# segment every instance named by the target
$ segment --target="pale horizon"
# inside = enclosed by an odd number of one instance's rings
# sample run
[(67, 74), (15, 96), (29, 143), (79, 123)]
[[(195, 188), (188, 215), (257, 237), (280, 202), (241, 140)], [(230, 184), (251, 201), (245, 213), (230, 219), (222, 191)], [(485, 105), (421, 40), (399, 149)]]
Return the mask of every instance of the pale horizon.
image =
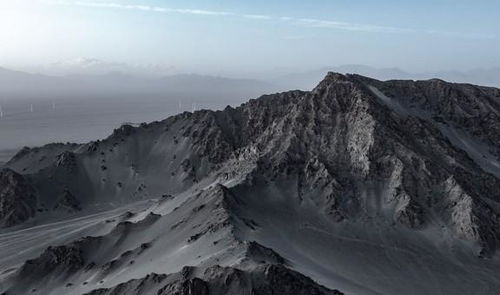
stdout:
[(420, 1), (412, 4), (381, 0), (375, 4), (367, 1), (274, 1), (270, 3), (259, 1), (248, 3), (237, 1), (175, 1), (135, 0), (95, 1), (19, 0), (0, 3), (0, 67), (44, 72), (54, 66), (79, 60), (95, 60), (110, 64), (128, 64), (138, 68), (155, 67), (166, 73), (190, 73), (242, 77), (271, 76), (276, 74), (302, 72), (326, 67), (346, 65), (366, 65), (376, 68), (397, 68), (410, 73), (449, 71), (465, 71), (500, 67), (498, 56), (500, 49), (500, 22), (495, 12), (500, 10), (500, 3), (493, 1), (472, 2), (465, 0)]

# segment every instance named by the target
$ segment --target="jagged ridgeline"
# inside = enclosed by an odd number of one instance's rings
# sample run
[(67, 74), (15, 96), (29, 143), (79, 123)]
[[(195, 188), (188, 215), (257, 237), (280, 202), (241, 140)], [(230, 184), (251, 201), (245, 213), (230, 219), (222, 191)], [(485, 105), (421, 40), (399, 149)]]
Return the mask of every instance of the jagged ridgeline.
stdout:
[(494, 294), (500, 287), (500, 256), (497, 250), (500, 238), (500, 89), (437, 81), (379, 81), (360, 76), (330, 73), (313, 91), (295, 91), (263, 96), (235, 108), (179, 114), (163, 121), (137, 126), (123, 125), (106, 139), (85, 144), (51, 144), (43, 147), (22, 149), (0, 172), (0, 271), (0, 291), (12, 294), (340, 294)]

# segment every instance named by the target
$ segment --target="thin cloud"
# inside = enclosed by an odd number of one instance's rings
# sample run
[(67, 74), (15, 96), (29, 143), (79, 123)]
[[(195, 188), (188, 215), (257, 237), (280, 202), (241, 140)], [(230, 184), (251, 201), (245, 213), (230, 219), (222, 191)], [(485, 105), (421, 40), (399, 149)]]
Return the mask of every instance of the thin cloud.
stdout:
[(485, 34), (469, 33), (433, 30), (418, 30), (407, 28), (400, 28), (396, 27), (361, 24), (334, 21), (317, 19), (303, 18), (298, 19), (290, 19), (290, 21), (294, 21), (296, 24), (311, 27), (336, 29), (348, 31), (383, 33), (393, 33), (397, 34), (410, 33), (420, 33), (425, 34), (459, 38), (478, 39), (494, 39), (498, 36), (491, 34)]
[(251, 19), (265, 20), (269, 20), (273, 18), (272, 17), (265, 15), (259, 15), (249, 14), (245, 14), (247, 15), (242, 15), (243, 17)]
[(162, 7), (141, 5), (129, 5), (121, 4), (110, 2), (95, 2), (79, 1), (74, 2), (67, 2), (64, 4), (73, 4), (77, 6), (100, 8), (118, 9), (127, 10), (135, 10), (156, 12), (163, 13), (176, 13), (185, 14), (202, 15), (219, 16), (223, 16), (232, 15), (231, 13), (223, 11), (202, 10), (196, 9), (175, 9)]
[(202, 15), (207, 15), (224, 16), (233, 15), (233, 14), (229, 12), (219, 11), (198, 10), (189, 9), (172, 9), (169, 11), (173, 12), (189, 14)]
[(46, 3), (54, 5), (72, 5), (86, 7), (114, 9), (129, 10), (146, 11), (160, 13), (173, 13), (206, 16), (229, 16), (255, 20), (256, 21), (267, 21), (272, 20), (290, 24), (313, 28), (319, 28), (357, 32), (398, 34), (415, 33), (446, 36), (449, 37), (479, 39), (495, 39), (499, 36), (494, 35), (454, 32), (434, 30), (421, 30), (406, 28), (365, 24), (361, 24), (329, 20), (309, 18), (297, 18), (286, 16), (277, 17), (261, 14), (239, 14), (231, 12), (210, 10), (169, 8), (157, 6), (118, 4), (113, 2), (80, 1), (58, 0), (41, 0)]
[(392, 27), (372, 25), (362, 24), (357, 24), (327, 20), (314, 19), (304, 18), (295, 20), (299, 25), (310, 26), (308, 27), (327, 28), (338, 29), (350, 31), (371, 32), (394, 33), (404, 33), (413, 32), (413, 30), (409, 29)]

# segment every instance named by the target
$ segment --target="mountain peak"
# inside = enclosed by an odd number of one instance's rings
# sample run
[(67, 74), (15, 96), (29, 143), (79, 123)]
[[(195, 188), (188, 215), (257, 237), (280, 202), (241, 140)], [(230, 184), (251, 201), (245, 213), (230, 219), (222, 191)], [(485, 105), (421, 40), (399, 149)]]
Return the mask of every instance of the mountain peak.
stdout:
[[(1, 273), (27, 261), (29, 272), (12, 272), (2, 283), (10, 293), (23, 294), (35, 288), (39, 293), (76, 294), (107, 288), (98, 294), (114, 294), (113, 287), (135, 289), (141, 282), (126, 283), (132, 277), (145, 277), (151, 272), (162, 274), (181, 272), (185, 265), (195, 266), (208, 287), (223, 274), (218, 265), (234, 267), (232, 278), (242, 277), (248, 270), (257, 278), (272, 278), (275, 286), (290, 285), (280, 278), (290, 273), (283, 267), (299, 265), (304, 274), (332, 289), (337, 287), (351, 294), (429, 294), (428, 284), (414, 285), (415, 278), (425, 280), (430, 276), (437, 277), (444, 293), (474, 293), (485, 277), (496, 278), (500, 240), (500, 213), (498, 209), (500, 180), (500, 109), (498, 92), (476, 86), (445, 83), (443, 87), (424, 81), (379, 81), (356, 75), (346, 75), (330, 72), (312, 92), (293, 91), (267, 95), (237, 107), (214, 112), (207, 110), (181, 114), (155, 123), (123, 127), (104, 140), (81, 146), (55, 145), (25, 150), (5, 165), (20, 175), (18, 183), (0, 173), (0, 207), (13, 209), (0, 214), (8, 222), (5, 226), (41, 224), (49, 213), (66, 218), (58, 208), (69, 208), (75, 219), (29, 230), (36, 231), (41, 245), (35, 248), (31, 239), (15, 247), (0, 247)], [(297, 292), (297, 286), (279, 292), (254, 290), (260, 294), (337, 294), (304, 280), (309, 292)], [(126, 204), (107, 212), (88, 216), (80, 227), (81, 215), (109, 204)], [(40, 278), (27, 285), (34, 264), (53, 284), (45, 286)], [(78, 242), (93, 229), (99, 244)], [(53, 239), (56, 230), (66, 233), (68, 225), (75, 228), (74, 233)], [(377, 257), (371, 266), (360, 271), (355, 265), (365, 265), (368, 257)], [(385, 277), (398, 277), (397, 288), (388, 287)], [(399, 267), (413, 262), (421, 258), (420, 269)], [(19, 231), (8, 236), (23, 241), (27, 231)], [(337, 279), (338, 270), (347, 271), (349, 281)], [(163, 283), (144, 294), (158, 293), (158, 289), (171, 290)], [(443, 269), (455, 276), (439, 277)], [(500, 280), (492, 281), (491, 285), (498, 290)], [(472, 254), (490, 261), (471, 259)], [(57, 245), (44, 252), (42, 246)], [(367, 285), (361, 292), (358, 281)]]
[(349, 82), (352, 81), (351, 77), (352, 76), (348, 74), (344, 74), (336, 72), (328, 72), (327, 74), (320, 84), (324, 82), (327, 83)]
[(361, 76), (350, 74), (345, 74), (334, 72), (328, 72), (326, 76), (323, 79), (313, 90), (313, 92), (315, 92), (319, 90), (325, 89), (334, 84), (352, 84), (357, 82), (361, 79), (368, 79), (368, 78)]

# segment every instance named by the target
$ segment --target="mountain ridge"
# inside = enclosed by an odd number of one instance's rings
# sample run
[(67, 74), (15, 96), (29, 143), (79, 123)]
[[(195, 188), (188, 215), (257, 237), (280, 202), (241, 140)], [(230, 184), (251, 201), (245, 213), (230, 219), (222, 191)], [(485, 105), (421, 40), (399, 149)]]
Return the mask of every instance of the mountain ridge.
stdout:
[[(5, 165), (25, 178), (36, 190), (39, 204), (44, 203), (38, 222), (52, 213), (62, 199), (65, 209), (70, 203), (88, 213), (94, 207), (105, 207), (111, 204), (131, 204), (143, 200), (152, 204), (133, 214), (134, 223), (146, 220), (152, 211), (159, 219), (144, 229), (146, 236), (134, 232), (135, 240), (148, 244), (153, 236), (159, 240), (151, 244), (158, 258), (180, 250), (201, 247), (204, 257), (219, 257), (223, 265), (239, 269), (259, 269), (263, 264), (280, 265), (284, 260), (287, 267), (312, 278), (320, 284), (347, 292), (365, 294), (391, 294), (428, 292), (438, 286), (449, 291), (471, 291), (481, 278), (473, 275), (472, 270), (480, 268), (494, 286), (500, 282), (490, 278), (498, 263), (497, 246), (499, 242), (500, 209), (498, 150), (500, 102), (499, 90), (433, 80), (425, 81), (379, 81), (357, 75), (330, 73), (311, 92), (293, 91), (263, 96), (235, 108), (229, 107), (221, 111), (186, 112), (161, 121), (134, 127), (126, 125), (116, 129), (108, 139), (81, 145), (59, 145), (24, 150)], [(423, 262), (414, 267), (430, 270), (434, 267), (445, 269), (457, 276), (445, 278), (435, 271), (430, 272), (440, 278), (430, 287), (414, 282), (398, 265), (415, 260), (414, 255), (422, 255)], [(152, 272), (162, 273), (160, 266), (148, 267), (140, 257), (133, 267), (124, 267), (120, 275), (107, 276), (99, 271), (108, 289), (131, 278), (143, 277)], [(272, 252), (273, 261), (252, 258), (249, 262), (237, 259), (249, 240)], [(412, 285), (411, 291), (403, 285), (386, 286), (376, 275), (377, 271)], [(100, 230), (113, 236), (119, 219), (115, 217)], [(374, 260), (373, 270), (360, 270), (349, 263)], [(59, 284), (54, 294), (82, 291), (73, 284), (67, 287)], [(23, 275), (15, 272), (5, 280), (14, 288)], [(181, 263), (168, 262), (168, 274), (180, 271)], [(187, 259), (196, 266), (213, 266), (216, 262), (203, 262)], [(72, 278), (81, 281), (88, 276), (80, 269)], [(96, 254), (109, 252), (110, 246), (101, 246)], [(132, 249), (139, 247), (125, 239), (123, 244)], [(384, 251), (380, 262), (371, 255)], [(415, 270), (418, 277), (426, 277), (427, 273)], [(116, 252), (102, 262), (121, 254)], [(51, 269), (46, 274), (58, 277)], [(468, 280), (457, 285), (468, 274)], [(204, 288), (215, 288), (210, 282)], [(168, 237), (176, 244), (169, 246)], [(216, 242), (219, 236), (226, 242)], [(359, 252), (348, 252), (349, 247)]]

